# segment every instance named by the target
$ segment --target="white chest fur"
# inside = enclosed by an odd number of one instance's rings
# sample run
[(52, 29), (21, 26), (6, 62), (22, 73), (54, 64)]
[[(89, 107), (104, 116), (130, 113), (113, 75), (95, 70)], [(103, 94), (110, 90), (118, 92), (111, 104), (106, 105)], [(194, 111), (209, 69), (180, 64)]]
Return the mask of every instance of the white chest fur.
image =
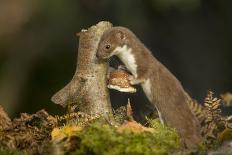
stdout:
[(152, 97), (151, 88), (151, 84), (150, 79), (147, 79), (143, 84), (142, 82), (142, 86), (143, 90), (150, 102), (152, 102)]
[(137, 78), (137, 66), (134, 54), (132, 53), (132, 49), (127, 47), (127, 45), (125, 45), (121, 47), (118, 47), (112, 52), (119, 57), (121, 61), (125, 64), (128, 70)]
[[(147, 79), (142, 85), (143, 90), (150, 102), (152, 102), (153, 98), (151, 90), (151, 83), (150, 79)], [(159, 117), (162, 124), (164, 124), (164, 122), (162, 118), (161, 114), (158, 108), (156, 107), (155, 107), (158, 112)]]

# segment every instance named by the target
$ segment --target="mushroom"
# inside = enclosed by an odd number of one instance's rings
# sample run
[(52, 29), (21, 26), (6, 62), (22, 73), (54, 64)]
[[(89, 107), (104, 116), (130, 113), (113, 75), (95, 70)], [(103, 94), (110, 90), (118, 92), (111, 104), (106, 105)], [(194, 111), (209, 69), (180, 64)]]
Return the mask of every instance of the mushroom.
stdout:
[(115, 70), (110, 73), (108, 83), (108, 87), (109, 89), (113, 89), (117, 90), (121, 92), (125, 92), (134, 93), (136, 92), (136, 88), (132, 87), (129, 82), (129, 81), (128, 77), (129, 79), (130, 74), (124, 70)]

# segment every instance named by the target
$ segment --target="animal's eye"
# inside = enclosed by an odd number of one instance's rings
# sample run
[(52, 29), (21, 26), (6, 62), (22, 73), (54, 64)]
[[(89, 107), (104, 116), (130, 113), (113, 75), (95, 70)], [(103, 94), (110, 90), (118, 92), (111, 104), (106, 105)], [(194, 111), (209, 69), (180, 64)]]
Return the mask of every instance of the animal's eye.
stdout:
[(106, 45), (105, 47), (106, 49), (110, 49), (110, 45)]

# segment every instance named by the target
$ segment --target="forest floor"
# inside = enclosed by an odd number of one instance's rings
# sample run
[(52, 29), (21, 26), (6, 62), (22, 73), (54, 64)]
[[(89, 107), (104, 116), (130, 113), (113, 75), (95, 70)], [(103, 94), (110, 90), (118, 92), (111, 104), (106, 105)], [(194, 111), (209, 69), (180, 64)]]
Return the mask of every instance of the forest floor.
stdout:
[(108, 154), (116, 155), (125, 154), (129, 155), (136, 154), (143, 154), (147, 155), (154, 154), (226, 154), (232, 154), (232, 129), (227, 129), (223, 130), (223, 140), (217, 139), (209, 145), (199, 145), (199, 148), (188, 150), (181, 147), (180, 139), (175, 129), (162, 125), (158, 119), (148, 119), (146, 124), (142, 125), (134, 120), (131, 113), (127, 113), (126, 118), (114, 117), (117, 118), (121, 118), (120, 123), (113, 122), (101, 116), (91, 116), (84, 113), (78, 112), (69, 113), (62, 116), (53, 116), (49, 114), (44, 110), (41, 110), (34, 114), (30, 114), (22, 113), (19, 118), (10, 119), (2, 107), (0, 107), (0, 153), (5, 155), (12, 154), (20, 155), (27, 154), (52, 154), (56, 155), (63, 154), (82, 154), (97, 155)]

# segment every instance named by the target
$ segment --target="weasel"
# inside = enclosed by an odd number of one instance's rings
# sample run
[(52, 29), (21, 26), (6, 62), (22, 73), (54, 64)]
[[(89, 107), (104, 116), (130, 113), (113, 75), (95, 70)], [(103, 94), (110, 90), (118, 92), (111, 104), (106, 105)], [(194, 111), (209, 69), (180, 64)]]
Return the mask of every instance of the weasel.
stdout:
[(198, 121), (191, 111), (189, 107), (187, 102), (191, 99), (188, 95), (184, 90), (181, 84), (170, 71), (155, 58), (152, 54), (150, 50), (146, 48), (144, 44), (135, 36), (135, 34), (128, 29), (124, 27), (113, 27), (105, 32), (101, 38), (99, 43), (96, 55), (99, 59), (104, 59), (106, 60), (112, 56), (115, 55), (124, 63), (126, 67), (132, 74), (129, 80), (132, 85), (141, 84), (142, 87), (145, 94), (154, 107), (157, 109), (161, 122), (166, 124), (169, 126), (176, 128), (181, 138), (184, 145), (189, 148), (195, 146), (201, 142), (200, 125)]

